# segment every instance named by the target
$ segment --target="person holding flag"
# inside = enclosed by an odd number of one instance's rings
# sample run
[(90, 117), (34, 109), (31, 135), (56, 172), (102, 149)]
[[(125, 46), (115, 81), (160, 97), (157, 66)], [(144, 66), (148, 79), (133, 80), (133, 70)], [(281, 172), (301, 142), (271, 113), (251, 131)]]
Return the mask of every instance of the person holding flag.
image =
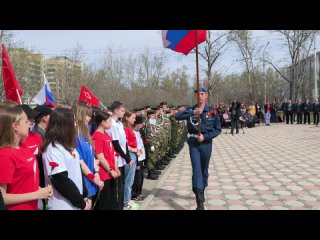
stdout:
[(188, 136), (188, 141), (190, 155), (192, 166), (192, 189), (196, 197), (197, 206), (196, 210), (204, 210), (204, 201), (205, 203), (204, 191), (208, 184), (208, 171), (209, 163), (212, 151), (212, 139), (218, 136), (221, 132), (221, 127), (220, 118), (213, 108), (206, 103), (208, 97), (207, 90), (205, 83), (200, 86), (199, 79), (198, 56), (198, 45), (206, 40), (206, 30), (162, 30), (163, 46), (186, 55), (196, 47), (196, 59), (197, 81), (197, 86), (194, 92), (198, 102), (196, 105), (188, 107), (184, 110), (179, 111), (175, 116), (176, 120), (187, 120)]
[[(206, 103), (208, 96), (206, 87), (202, 85), (199, 89), (194, 90), (195, 95), (199, 90), (200, 100), (197, 105), (186, 107), (188, 108), (175, 114), (176, 120), (187, 120), (188, 136), (188, 142), (193, 174), (192, 179), (192, 189), (195, 194), (197, 203), (197, 210), (204, 210), (203, 204), (205, 200), (204, 193), (205, 188), (208, 186), (208, 170), (210, 159), (212, 152), (212, 139), (218, 136), (221, 132), (221, 127), (220, 118), (213, 108)], [(200, 121), (198, 121), (198, 116), (200, 116)]]

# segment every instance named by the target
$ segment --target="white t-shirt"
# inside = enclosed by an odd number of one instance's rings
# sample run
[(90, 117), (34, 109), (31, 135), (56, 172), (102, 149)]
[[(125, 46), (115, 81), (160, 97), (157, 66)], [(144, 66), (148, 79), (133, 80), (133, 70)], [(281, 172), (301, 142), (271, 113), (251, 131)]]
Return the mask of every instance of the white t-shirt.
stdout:
[[(75, 184), (78, 188), (81, 194), (83, 193), (82, 176), (80, 165), (80, 161), (78, 152), (74, 148), (72, 154), (68, 151), (61, 145), (56, 143), (54, 148), (50, 143), (46, 150), (42, 155), (44, 170), (45, 181), (45, 185), (51, 184), (49, 177), (52, 175), (60, 173), (66, 171), (68, 172), (68, 176)], [(80, 210), (80, 209), (72, 205), (72, 203), (64, 197), (55, 189), (54, 189), (52, 197), (48, 200), (48, 209), (51, 210)], [(51, 162), (55, 162), (60, 165), (53, 168), (48, 164)]]
[(143, 142), (143, 140), (139, 131), (134, 131), (134, 132), (136, 136), (137, 141), (137, 145), (138, 149), (141, 149), (142, 150), (142, 154), (139, 156), (138, 161), (141, 161), (145, 160), (146, 156), (145, 150)]
[[(112, 124), (109, 130), (104, 131), (111, 137), (113, 141), (118, 140), (120, 146), (125, 154), (126, 154), (126, 145), (127, 143), (126, 136), (122, 122), (118, 121), (118, 122), (113, 119), (112, 120)], [(118, 156), (117, 159), (117, 163), (118, 167), (121, 167), (125, 165), (126, 163), (125, 159), (120, 156)]]

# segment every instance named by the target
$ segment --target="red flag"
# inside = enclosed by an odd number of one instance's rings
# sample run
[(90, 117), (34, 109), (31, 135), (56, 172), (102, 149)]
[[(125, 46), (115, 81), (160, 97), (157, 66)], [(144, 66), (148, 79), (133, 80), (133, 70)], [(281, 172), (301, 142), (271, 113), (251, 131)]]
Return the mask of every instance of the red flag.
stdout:
[(82, 85), (80, 93), (78, 100), (78, 104), (80, 102), (85, 102), (91, 107), (98, 107), (100, 101), (99, 100), (90, 90), (83, 85)]
[(9, 57), (4, 46), (4, 44), (2, 44), (2, 74), (4, 82), (4, 87), (6, 95), (6, 99), (11, 100), (21, 105), (21, 101), (20, 96), (21, 96), (23, 92), (15, 76)]

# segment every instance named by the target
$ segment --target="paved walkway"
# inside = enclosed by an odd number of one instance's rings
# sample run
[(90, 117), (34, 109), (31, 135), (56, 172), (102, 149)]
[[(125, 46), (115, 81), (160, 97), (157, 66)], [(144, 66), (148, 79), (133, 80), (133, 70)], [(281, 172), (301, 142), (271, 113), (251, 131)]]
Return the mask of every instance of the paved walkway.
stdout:
[[(240, 131), (238, 135), (225, 134), (225, 130), (214, 140), (213, 151), (209, 169), (209, 184), (205, 193), (206, 197), (205, 208), (211, 210), (230, 209), (315, 209), (320, 210), (320, 128), (312, 125), (288, 125), (280, 123), (273, 124), (269, 127), (263, 126), (244, 130), (245, 134)], [(192, 170), (187, 143), (177, 157), (170, 164), (165, 171), (157, 181), (145, 180), (144, 192), (150, 194), (141, 205), (139, 209), (156, 210), (192, 210), (196, 208), (195, 196), (192, 191), (191, 182)]]

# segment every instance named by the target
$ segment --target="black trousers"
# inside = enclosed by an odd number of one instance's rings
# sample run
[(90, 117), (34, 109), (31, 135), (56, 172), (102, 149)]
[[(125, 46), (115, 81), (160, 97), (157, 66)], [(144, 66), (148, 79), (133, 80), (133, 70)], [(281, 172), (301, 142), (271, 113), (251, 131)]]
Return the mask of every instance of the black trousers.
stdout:
[(302, 124), (302, 112), (298, 112), (297, 115), (297, 124)]
[(319, 121), (319, 112), (313, 112), (314, 120), (314, 124), (318, 125)]
[(308, 117), (308, 123), (310, 126), (310, 112), (304, 112), (304, 124), (306, 124), (306, 121)]
[(134, 181), (132, 188), (132, 197), (136, 197), (140, 195), (142, 192), (142, 188), (144, 179), (143, 174), (143, 161), (137, 161), (137, 167), (140, 170), (136, 169)]
[(104, 181), (104, 186), (102, 190), (93, 197), (92, 205), (96, 202), (94, 209), (95, 210), (119, 210), (119, 207), (117, 201), (117, 196), (116, 192), (117, 190), (116, 181), (113, 177), (112, 179)]
[(125, 180), (125, 172), (124, 165), (123, 167), (119, 167), (119, 170), (121, 174), (121, 176), (117, 178), (117, 195), (116, 193), (117, 197), (118, 208), (121, 210), (123, 210), (124, 206), (124, 198)]
[(233, 118), (231, 124), (231, 133), (233, 133), (235, 127), (236, 129), (236, 133), (240, 132), (239, 131), (239, 122), (238, 118), (234, 119), (236, 118)]
[(289, 117), (290, 119), (290, 123), (293, 124), (293, 112), (292, 111), (288, 111), (286, 114), (286, 124), (289, 124)]

